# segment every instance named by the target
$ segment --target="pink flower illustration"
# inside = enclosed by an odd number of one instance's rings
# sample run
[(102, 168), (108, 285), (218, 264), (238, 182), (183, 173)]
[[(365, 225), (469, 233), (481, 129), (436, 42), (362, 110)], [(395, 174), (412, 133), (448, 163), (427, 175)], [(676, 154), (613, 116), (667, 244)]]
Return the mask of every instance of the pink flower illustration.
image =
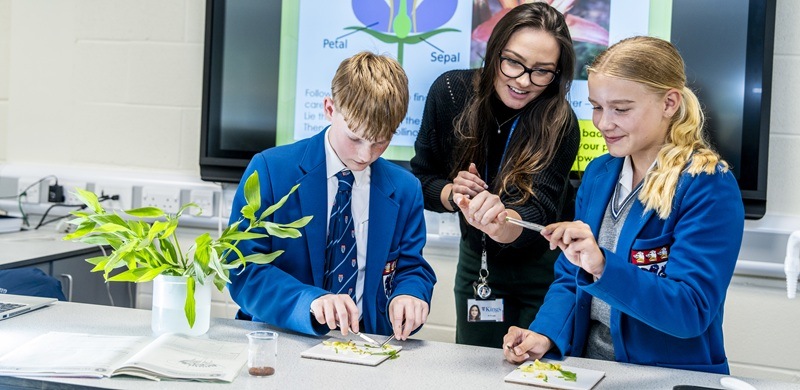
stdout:
[[(472, 39), (478, 42), (487, 42), (492, 31), (499, 20), (511, 9), (521, 4), (532, 2), (546, 2), (564, 15), (574, 42), (584, 42), (607, 46), (609, 34), (607, 30), (596, 23), (581, 17), (568, 13), (579, 0), (498, 0), (502, 9), (480, 24), (473, 30)], [(475, 0), (475, 7), (478, 8), (485, 4), (490, 0)]]

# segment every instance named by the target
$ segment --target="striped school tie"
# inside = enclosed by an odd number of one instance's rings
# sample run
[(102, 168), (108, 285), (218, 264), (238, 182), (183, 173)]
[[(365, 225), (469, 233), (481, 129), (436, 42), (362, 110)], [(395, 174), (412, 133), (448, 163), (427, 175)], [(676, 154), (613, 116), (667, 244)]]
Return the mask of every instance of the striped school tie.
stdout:
[(336, 174), (338, 181), (338, 190), (331, 211), (328, 233), (328, 243), (326, 249), (326, 269), (323, 288), (335, 294), (348, 294), (355, 301), (355, 291), (357, 275), (357, 255), (355, 235), (355, 227), (351, 211), (352, 188), (355, 178), (349, 170), (343, 170)]

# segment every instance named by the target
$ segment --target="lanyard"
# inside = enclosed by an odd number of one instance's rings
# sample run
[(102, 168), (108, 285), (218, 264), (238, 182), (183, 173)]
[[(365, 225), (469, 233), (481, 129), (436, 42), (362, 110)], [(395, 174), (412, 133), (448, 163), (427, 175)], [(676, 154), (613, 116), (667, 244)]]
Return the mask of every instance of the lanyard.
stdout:
[[(489, 275), (488, 266), (486, 246), (486, 234), (482, 233), (481, 254), (481, 266), (478, 280), (473, 284), (475, 295), (481, 299), (488, 299), (491, 295), (491, 288), (489, 288), (487, 279)], [(497, 169), (497, 174), (499, 174), (504, 163), (509, 144), (514, 132), (520, 118), (519, 113), (511, 127), (501, 157), (500, 163)], [(484, 178), (488, 180), (488, 144), (487, 142), (485, 160), (486, 158), (485, 169), (485, 174)]]
[[(519, 113), (517, 118), (513, 121), (501, 156), (500, 164), (498, 165), (497, 172), (499, 174), (502, 168), (507, 152), (508, 148), (516, 127), (520, 118)], [(486, 154), (485, 158), (486, 160), (485, 167), (485, 172), (484, 178), (488, 179), (488, 142), (486, 148)]]

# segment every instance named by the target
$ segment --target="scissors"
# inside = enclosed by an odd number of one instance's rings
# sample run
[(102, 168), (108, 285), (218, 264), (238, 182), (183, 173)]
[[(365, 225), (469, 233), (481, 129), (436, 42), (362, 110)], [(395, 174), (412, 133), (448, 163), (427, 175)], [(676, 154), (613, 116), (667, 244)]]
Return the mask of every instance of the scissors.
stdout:
[(545, 226), (538, 224), (521, 220), (515, 218), (509, 217), (505, 217), (506, 221), (513, 224), (529, 229), (539, 232), (541, 232), (545, 227)]

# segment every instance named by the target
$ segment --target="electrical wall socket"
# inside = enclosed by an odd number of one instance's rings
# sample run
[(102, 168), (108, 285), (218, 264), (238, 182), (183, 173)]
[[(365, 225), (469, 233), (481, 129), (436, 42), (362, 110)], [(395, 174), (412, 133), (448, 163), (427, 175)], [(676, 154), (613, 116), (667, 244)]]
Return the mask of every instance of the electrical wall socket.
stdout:
[[(205, 217), (211, 217), (215, 215), (214, 208), (214, 191), (210, 190), (190, 190), (190, 196), (189, 201), (196, 204), (200, 207), (202, 211), (198, 216)], [(197, 210), (192, 210), (192, 215), (196, 214)]]
[[(26, 195), (20, 198), (22, 203), (36, 204), (40, 203), (41, 195), (41, 189), (42, 183), (35, 180), (26, 179), (20, 178), (18, 181), (17, 195), (22, 194), (24, 191)], [(35, 183), (36, 185), (30, 186)]]
[(74, 205), (83, 205), (82, 201), (76, 196), (77, 190), (79, 188), (83, 190), (87, 190), (87, 182), (81, 182), (64, 181), (58, 183), (63, 186), (63, 191), (65, 199), (63, 204)]
[(177, 188), (154, 186), (146, 186), (141, 189), (140, 207), (149, 207), (147, 206), (157, 207), (168, 213), (177, 213), (180, 208), (181, 191)]
[(121, 210), (128, 210), (132, 208), (133, 186), (118, 185), (96, 184), (94, 191), (98, 196), (105, 195), (112, 196), (116, 195), (119, 196), (119, 200), (109, 200), (104, 203), (104, 207), (108, 209)]

